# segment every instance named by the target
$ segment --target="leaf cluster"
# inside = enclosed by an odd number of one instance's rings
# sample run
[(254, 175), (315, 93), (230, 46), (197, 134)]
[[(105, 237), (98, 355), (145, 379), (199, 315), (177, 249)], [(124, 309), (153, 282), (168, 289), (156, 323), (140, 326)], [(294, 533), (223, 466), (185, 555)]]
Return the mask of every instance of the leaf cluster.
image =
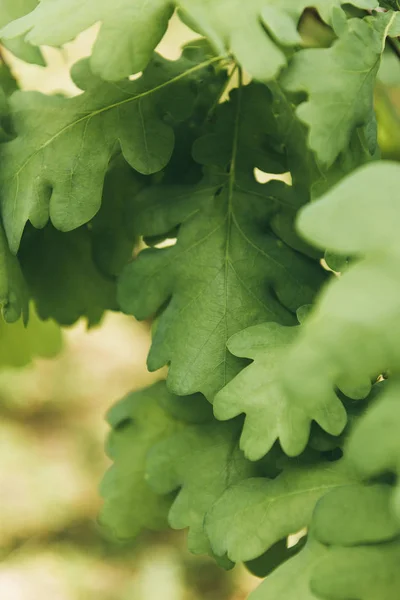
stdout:
[[(399, 596), (400, 516), (399, 370), (400, 218), (397, 197), (400, 181), (400, 165), (380, 159), (374, 93), (383, 53), (397, 48), (400, 20), (397, 4), (370, 0), (233, 0), (119, 0), (113, 3), (106, 0), (23, 0), (6, 5), (0, 37), (11, 51), (27, 61), (41, 62), (40, 45), (62, 45), (96, 22), (101, 23), (91, 57), (74, 65), (71, 75), (81, 92), (72, 98), (21, 91), (6, 69), (1, 72), (0, 119), (0, 297), (4, 322), (28, 321), (32, 301), (40, 320), (53, 319), (65, 327), (84, 317), (90, 326), (99, 323), (105, 310), (117, 310), (154, 323), (148, 365), (151, 372), (168, 365), (167, 380), (130, 395), (110, 410), (108, 453), (113, 463), (101, 486), (104, 504), (99, 521), (118, 538), (127, 540), (145, 529), (188, 529), (188, 546), (195, 554), (209, 553), (225, 569), (240, 561), (265, 580), (250, 599), (345, 600), (392, 600)], [(200, 37), (185, 47), (179, 60), (169, 61), (154, 52), (174, 12)], [(290, 536), (304, 533), (293, 546)]]

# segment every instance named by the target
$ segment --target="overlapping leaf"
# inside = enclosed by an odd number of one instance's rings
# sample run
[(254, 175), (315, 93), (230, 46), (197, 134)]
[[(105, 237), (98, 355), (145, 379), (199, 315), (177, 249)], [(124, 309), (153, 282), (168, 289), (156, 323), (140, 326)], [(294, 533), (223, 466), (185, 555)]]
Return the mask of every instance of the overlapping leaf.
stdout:
[(92, 256), (92, 242), (89, 229), (82, 227), (68, 233), (59, 232), (49, 224), (41, 231), (30, 229), (24, 239), (19, 254), (22, 271), (29, 288), (29, 294), (34, 300), (38, 314), (43, 319), (52, 318), (62, 325), (71, 325), (84, 316), (91, 326), (99, 322), (105, 310), (113, 310), (117, 308), (115, 295), (116, 291), (115, 281), (98, 270)]
[(112, 162), (105, 178), (101, 207), (99, 211), (91, 222), (90, 227), (94, 260), (101, 271), (106, 275), (111, 277), (119, 275), (122, 269), (132, 257), (134, 245), (137, 240), (135, 229), (135, 201), (138, 194), (147, 182), (145, 177), (141, 176), (128, 165), (120, 154)]
[(284, 327), (276, 323), (267, 323), (251, 327), (233, 336), (228, 342), (228, 349), (236, 356), (251, 359), (255, 362), (243, 370), (218, 393), (214, 401), (214, 411), (217, 418), (224, 420), (232, 418), (242, 413), (247, 414), (241, 439), (241, 447), (249, 459), (258, 460), (267, 453), (278, 438), (284, 451), (290, 456), (299, 455), (305, 448), (309, 438), (311, 422), (316, 421), (324, 430), (333, 435), (339, 435), (346, 425), (347, 417), (345, 408), (336, 395), (302, 397), (300, 402), (296, 394), (289, 394), (281, 384), (282, 374), (282, 359), (298, 335), (299, 327)]
[(206, 531), (209, 536), (213, 550), (218, 555), (226, 554), (233, 561), (244, 561), (253, 559), (262, 554), (280, 540), (299, 531), (310, 523), (315, 504), (327, 491), (355, 480), (354, 473), (344, 461), (338, 461), (334, 463), (318, 463), (314, 465), (291, 466), (287, 468), (273, 480), (262, 478), (249, 478), (230, 487), (212, 507), (206, 518)]
[(373, 125), (375, 117), (373, 109), (373, 93), (376, 78), (387, 35), (398, 35), (400, 24), (397, 13), (390, 12), (363, 19), (351, 19), (343, 33), (330, 49), (307, 49), (296, 53), (282, 82), (289, 91), (304, 92), (308, 95), (307, 101), (301, 104), (297, 110), (298, 117), (310, 127), (309, 144), (323, 164), (330, 166), (342, 151), (347, 148), (352, 134), (357, 127)]
[(310, 588), (310, 579), (314, 569), (324, 555), (329, 551), (315, 540), (309, 540), (305, 548), (296, 556), (281, 566), (266, 579), (261, 584), (258, 588), (250, 594), (249, 600), (276, 600), (281, 598), (287, 600), (320, 600), (320, 597), (313, 594)]
[[(125, 539), (134, 537), (144, 528), (155, 530), (167, 527), (167, 517), (174, 495), (158, 495), (149, 486), (146, 479), (146, 462), (150, 449), (162, 439), (167, 438), (183, 426), (178, 416), (172, 416), (165, 407), (174, 402), (163, 381), (148, 388), (131, 394), (112, 408), (108, 416), (108, 420), (113, 429), (108, 442), (108, 452), (114, 463), (103, 479), (101, 491), (105, 501), (100, 518), (101, 523), (112, 532), (115, 537)], [(186, 399), (189, 405), (191, 420), (196, 421), (196, 416), (201, 421), (204, 417), (201, 399), (197, 398)]]
[[(156, 492), (166, 494), (179, 490), (169, 514), (169, 523), (174, 529), (189, 528), (188, 540), (189, 548), (195, 554), (210, 553), (210, 547), (207, 535), (204, 531), (204, 518), (207, 512), (228, 487), (242, 480), (256, 475), (259, 471), (259, 465), (246, 460), (239, 448), (238, 442), (241, 423), (237, 421), (225, 424), (214, 421), (208, 424), (187, 427), (156, 446), (149, 454), (147, 472), (149, 484)], [(223, 551), (218, 555), (223, 556)]]
[(311, 589), (319, 596), (332, 600), (346, 600), (350, 598), (357, 598), (361, 600), (392, 600), (397, 597), (400, 584), (399, 570), (400, 546), (399, 540), (400, 524), (391, 512), (390, 502), (391, 486), (375, 484), (370, 486), (361, 486), (340, 488), (330, 493), (321, 500), (314, 515), (312, 529), (314, 538), (330, 545), (329, 550), (316, 565), (311, 578)]
[[(26, 15), (35, 9), (38, 4), (38, 0), (2, 0), (0, 14), (0, 27), (3, 28), (11, 22)], [(19, 58), (29, 63), (34, 63), (44, 65), (44, 61), (40, 50), (31, 44), (24, 41), (23, 36), (5, 40), (2, 38), (2, 43)]]
[[(349, 2), (342, 0), (253, 0), (244, 3), (239, 0), (163, 0), (120, 0), (112, 5), (106, 0), (90, 0), (83, 3), (79, 0), (42, 0), (36, 10), (8, 26), (2, 33), (7, 38), (26, 34), (26, 39), (34, 44), (60, 45), (70, 40), (89, 26), (100, 21), (102, 25), (93, 52), (91, 68), (105, 79), (117, 80), (146, 68), (152, 52), (166, 31), (168, 22), (175, 6), (182, 11), (187, 22), (194, 28), (201, 31), (220, 51), (230, 50), (241, 64), (255, 77), (263, 79), (272, 79), (287, 62), (282, 46), (293, 46), (302, 42), (297, 30), (298, 20), (307, 6), (316, 7), (325, 20), (330, 21), (333, 8)], [(375, 0), (351, 0), (352, 5), (367, 9), (376, 8)]]
[(153, 173), (163, 168), (170, 159), (174, 144), (173, 122), (185, 119), (192, 109), (195, 97), (194, 80), (199, 84), (207, 73), (207, 68), (217, 59), (209, 58), (198, 65), (184, 56), (179, 61), (171, 62), (156, 56), (142, 77), (134, 81), (122, 81), (118, 85), (101, 81), (90, 72), (87, 61), (80, 62), (73, 68), (73, 75), (77, 84), (86, 91), (75, 98), (47, 96), (34, 92), (16, 92), (10, 102), (17, 137), (2, 147), (2, 159), (0, 167), (0, 177), (2, 184), (2, 211), (4, 224), (12, 252), (17, 251), (25, 224), (29, 219), (35, 227), (42, 228), (50, 217), (54, 226), (63, 231), (69, 231), (92, 219), (100, 207), (104, 178), (110, 159), (119, 146), (127, 162), (140, 173)]
[(298, 227), (306, 238), (317, 246), (345, 256), (357, 256), (340, 278), (335, 278), (324, 290), (315, 309), (307, 320), (284, 361), (284, 384), (288, 393), (293, 393), (300, 402), (332, 397), (336, 386), (351, 398), (362, 398), (368, 394), (371, 381), (388, 369), (398, 369), (400, 358), (398, 339), (400, 331), (400, 313), (397, 299), (400, 293), (400, 280), (398, 268), (399, 245), (398, 228), (400, 224), (397, 203), (397, 192), (400, 181), (400, 167), (393, 163), (380, 162), (362, 168), (346, 179), (320, 200), (308, 206), (300, 216)]
[[(399, 437), (400, 425), (400, 386), (398, 382), (389, 381), (384, 393), (369, 410), (360, 422), (350, 438), (347, 449), (348, 455), (350, 459), (364, 478), (372, 478), (390, 472), (400, 476), (400, 441)], [(391, 501), (392, 502), (400, 525), (400, 489), (398, 485)]]
[[(295, 237), (291, 223), (297, 207), (302, 200), (291, 187), (276, 181), (263, 185), (256, 183), (252, 171), (255, 166), (267, 171), (269, 167), (281, 173), (286, 167), (286, 158), (269, 142), (270, 120), (267, 110), (271, 95), (262, 86), (250, 85), (234, 95), (229, 103), (222, 105), (215, 132), (199, 140), (195, 147), (195, 155), (198, 161), (208, 166), (204, 180), (197, 186), (154, 186), (145, 190), (138, 204), (137, 225), (139, 233), (148, 236), (157, 236), (179, 227), (176, 246), (166, 248), (145, 250), (121, 275), (118, 299), (123, 310), (141, 319), (150, 317), (168, 304), (159, 319), (148, 361), (149, 369), (154, 370), (170, 362), (168, 384), (173, 392), (184, 395), (201, 390), (210, 400), (238, 371), (243, 363), (228, 353), (226, 343), (231, 335), (251, 324), (271, 320), (288, 324), (295, 323), (295, 310), (302, 304), (310, 302), (324, 277), (318, 265), (286, 244), (294, 244)], [(280, 223), (277, 215), (284, 217)]]

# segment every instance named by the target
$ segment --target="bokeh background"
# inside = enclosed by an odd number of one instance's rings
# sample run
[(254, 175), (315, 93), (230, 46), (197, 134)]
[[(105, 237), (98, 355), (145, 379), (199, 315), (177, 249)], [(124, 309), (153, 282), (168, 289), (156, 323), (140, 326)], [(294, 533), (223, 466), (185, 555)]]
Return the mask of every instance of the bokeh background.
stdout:
[[(109, 465), (103, 450), (107, 429), (104, 417), (111, 405), (129, 392), (147, 385), (163, 374), (149, 374), (144, 364), (150, 341), (149, 325), (121, 315), (107, 314), (98, 328), (87, 331), (83, 322), (63, 332), (53, 323), (41, 324), (34, 319), (26, 332), (20, 325), (2, 326), (0, 349), (0, 594), (1, 600), (216, 600), (243, 600), (259, 582), (240, 566), (227, 574), (207, 558), (190, 556), (186, 550), (185, 535), (181, 533), (144, 534), (131, 544), (121, 545), (107, 538), (95, 523), (101, 502), (98, 492), (98, 484)], [(97, 29), (93, 28), (60, 50), (43, 48), (48, 67), (39, 67), (22, 63), (2, 48), (1, 55), (11, 67), (23, 89), (72, 95), (78, 92), (69, 77), (69, 68), (78, 59), (89, 54)], [(400, 61), (389, 48), (384, 60), (376, 93), (380, 143), (385, 157), (400, 160)], [(178, 58), (180, 45), (194, 35), (175, 19), (158, 50), (167, 57)], [(30, 360), (31, 352), (54, 357)]]

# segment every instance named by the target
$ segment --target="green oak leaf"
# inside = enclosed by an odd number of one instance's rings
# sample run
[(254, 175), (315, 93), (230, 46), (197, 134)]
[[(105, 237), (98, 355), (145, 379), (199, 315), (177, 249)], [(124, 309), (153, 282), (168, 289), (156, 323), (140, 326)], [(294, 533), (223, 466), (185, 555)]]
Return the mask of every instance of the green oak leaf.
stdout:
[(246, 460), (239, 448), (238, 442), (241, 425), (240, 421), (224, 424), (214, 421), (208, 424), (189, 426), (154, 447), (149, 455), (147, 465), (147, 481), (156, 492), (166, 494), (179, 490), (169, 513), (169, 525), (175, 529), (189, 528), (188, 541), (189, 548), (194, 554), (211, 553), (210, 545), (204, 529), (204, 518), (207, 512), (228, 487), (242, 480), (257, 474), (259, 466)]
[(398, 232), (400, 225), (397, 197), (400, 181), (400, 166), (394, 163), (380, 161), (361, 168), (348, 177), (319, 200), (311, 204), (300, 213), (298, 228), (307, 241), (318, 247), (344, 255), (357, 257), (339, 278), (334, 277), (321, 293), (319, 300), (284, 359), (282, 381), (287, 393), (296, 396), (299, 403), (317, 401), (332, 395), (338, 386), (347, 397), (358, 399), (368, 396), (372, 381), (389, 369), (397, 369), (400, 362), (400, 349), (397, 341), (400, 334), (400, 313), (398, 301), (400, 294), (400, 281), (398, 267), (400, 252)]
[[(370, 478), (390, 472), (400, 476), (400, 445), (399, 438), (400, 416), (400, 385), (398, 381), (389, 380), (383, 393), (371, 407), (357, 425), (347, 443), (347, 455), (363, 478)], [(400, 524), (400, 486), (397, 484), (392, 500), (392, 504)]]
[[(295, 311), (300, 305), (311, 302), (324, 277), (319, 265), (289, 246), (296, 244), (293, 223), (295, 212), (304, 199), (295, 189), (277, 180), (264, 185), (255, 182), (252, 169), (259, 166), (265, 170), (271, 165), (279, 171), (286, 168), (285, 159), (269, 142), (266, 107), (271, 95), (262, 86), (253, 84), (232, 95), (232, 102), (221, 105), (215, 131), (200, 139), (194, 148), (195, 158), (207, 166), (203, 181), (194, 186), (150, 186), (138, 198), (136, 220), (138, 233), (147, 236), (158, 236), (172, 231), (179, 226), (176, 244), (170, 247), (146, 249), (124, 270), (120, 279), (118, 299), (122, 310), (140, 319), (146, 319), (164, 309), (159, 319), (148, 360), (149, 370), (155, 370), (169, 362), (168, 385), (173, 392), (182, 395), (200, 391), (210, 399), (239, 371), (243, 363), (227, 351), (226, 343), (231, 335), (251, 324), (268, 320), (291, 324), (296, 322)], [(249, 261), (254, 267), (248, 270)]]
[[(0, 14), (0, 28), (3, 28), (12, 22), (32, 12), (38, 6), (38, 0), (2, 0)], [(38, 64), (44, 66), (45, 64), (41, 51), (33, 45), (24, 41), (23, 36), (15, 37), (13, 35), (13, 39), (2, 39), (2, 44), (16, 56), (26, 62)]]
[(92, 74), (86, 59), (75, 65), (72, 73), (75, 80), (84, 93), (72, 98), (46, 96), (36, 92), (16, 92), (9, 100), (17, 138), (2, 146), (2, 159), (0, 167), (0, 180), (2, 184), (2, 210), (4, 225), (12, 252), (17, 251), (24, 226), (29, 219), (35, 227), (42, 228), (50, 218), (54, 226), (63, 231), (69, 231), (91, 220), (100, 208), (104, 178), (110, 160), (119, 147), (130, 165), (140, 173), (147, 174), (161, 170), (169, 161), (174, 145), (173, 123), (187, 117), (193, 108), (196, 86), (200, 85), (212, 63), (218, 61), (215, 57), (198, 64), (183, 56), (179, 61), (171, 62), (156, 55), (147, 70), (138, 80), (107, 84)]
[(306, 547), (294, 557), (286, 562), (277, 569), (258, 586), (249, 596), (249, 600), (320, 600), (320, 597), (313, 594), (310, 588), (310, 581), (313, 570), (318, 564), (323, 556), (327, 554), (329, 558), (329, 551), (315, 540), (309, 538)]
[(41, 232), (30, 228), (24, 237), (19, 254), (19, 258), (23, 274), (29, 287), (29, 292), (35, 303), (38, 314), (42, 319), (52, 318), (62, 325), (71, 325), (84, 316), (90, 326), (99, 323), (105, 310), (116, 310), (115, 281), (101, 273), (93, 261), (91, 236), (88, 228), (82, 227), (68, 233), (59, 232), (49, 224)]
[(87, 0), (83, 3), (79, 0), (41, 0), (36, 9), (6, 27), (0, 35), (7, 39), (27, 34), (25, 40), (36, 45), (44, 45), (59, 46), (74, 39), (77, 35), (97, 22), (101, 22), (101, 28), (93, 49), (91, 63), (92, 71), (106, 80), (118, 80), (145, 69), (151, 59), (153, 51), (163, 36), (173, 11), (173, 4), (168, 0), (118, 0), (112, 4), (107, 0)]
[[(150, 387), (130, 394), (111, 409), (108, 415), (108, 421), (112, 428), (107, 447), (108, 453), (114, 463), (105, 476), (101, 485), (101, 491), (104, 501), (100, 516), (100, 523), (113, 533), (114, 537), (121, 539), (129, 539), (134, 537), (144, 528), (154, 530), (167, 528), (167, 517), (173, 498), (173, 494), (161, 495), (155, 493), (148, 484), (146, 477), (146, 462), (151, 448), (163, 439), (178, 431), (183, 425), (178, 416), (173, 416), (164, 407), (174, 401), (163, 382), (158, 382)], [(194, 421), (203, 419), (203, 402), (201, 397), (185, 398), (190, 408), (190, 414), (184, 413), (186, 418)]]
[(230, 419), (244, 413), (246, 417), (240, 444), (246, 456), (251, 460), (258, 460), (271, 449), (277, 439), (283, 449), (289, 456), (295, 456), (303, 452), (309, 439), (311, 423), (315, 421), (327, 432), (336, 436), (342, 432), (347, 423), (347, 415), (344, 406), (335, 393), (321, 397), (313, 396), (309, 398), (302, 396), (300, 403), (297, 395), (287, 393), (281, 382), (283, 358), (298, 335), (300, 327), (285, 327), (275, 323), (266, 323), (250, 327), (234, 335), (228, 342), (228, 349), (237, 357), (252, 359), (254, 362), (243, 370), (217, 394), (214, 400), (214, 413), (217, 418), (223, 420)]
[(305, 8), (311, 6), (316, 7), (324, 19), (330, 23), (333, 8), (349, 3), (360, 8), (376, 8), (374, 0), (266, 0), (250, 0), (244, 4), (241, 0), (124, 0), (111, 4), (106, 0), (87, 0), (84, 4), (79, 0), (42, 0), (36, 9), (29, 14), (12, 23), (0, 33), (5, 39), (26, 34), (26, 40), (37, 45), (45, 44), (59, 46), (71, 40), (80, 32), (97, 22), (101, 22), (101, 28), (93, 50), (91, 61), (93, 70), (104, 79), (117, 80), (143, 70), (151, 58), (151, 53), (163, 36), (175, 6), (183, 14), (185, 22), (208, 38), (219, 52), (231, 51), (236, 58), (253, 77), (269, 80), (274, 78), (287, 61), (283, 47), (297, 45), (302, 42), (296, 27)]
[[(397, 596), (400, 583), (398, 566), (400, 555), (400, 522), (396, 519), (391, 506), (392, 486), (385, 484), (366, 485), (358, 484), (354, 486), (344, 486), (328, 493), (318, 502), (314, 515), (311, 529), (314, 538), (330, 547), (329, 552), (316, 565), (311, 578), (311, 588), (318, 596), (333, 600), (346, 600), (350, 598), (356, 598), (360, 600), (373, 600), (377, 599), (392, 600)], [(369, 439), (369, 445), (373, 444), (375, 440)]]
[(400, 535), (400, 524), (395, 517), (391, 504), (392, 486), (385, 484), (377, 484), (369, 485), (358, 484), (338, 488), (328, 493), (319, 500), (313, 515), (313, 534), (318, 541), (326, 545), (345, 546), (357, 546), (388, 541)]
[(297, 532), (309, 525), (316, 502), (329, 490), (355, 481), (354, 471), (343, 461), (289, 466), (273, 480), (262, 478), (248, 478), (229, 487), (214, 504), (207, 513), (205, 525), (215, 555), (227, 555), (233, 562), (248, 561), (261, 555), (284, 537)]
[(349, 547), (338, 547), (334, 546), (329, 550), (328, 554), (317, 563), (310, 582), (311, 588), (318, 598), (323, 598), (329, 600), (346, 600), (353, 598), (359, 600), (395, 600), (398, 596), (400, 585), (400, 572), (399, 568), (400, 556), (400, 540), (398, 538), (391, 542), (372, 545)]
[(358, 127), (368, 125), (373, 115), (373, 94), (375, 82), (387, 35), (397, 35), (399, 24), (396, 13), (380, 13), (376, 16), (363, 19), (351, 19), (345, 31), (330, 49), (308, 49), (297, 52), (283, 78), (283, 84), (287, 90), (306, 93), (308, 97), (297, 109), (297, 117), (309, 127), (309, 145), (324, 165), (331, 166), (340, 153), (348, 146), (353, 131)]

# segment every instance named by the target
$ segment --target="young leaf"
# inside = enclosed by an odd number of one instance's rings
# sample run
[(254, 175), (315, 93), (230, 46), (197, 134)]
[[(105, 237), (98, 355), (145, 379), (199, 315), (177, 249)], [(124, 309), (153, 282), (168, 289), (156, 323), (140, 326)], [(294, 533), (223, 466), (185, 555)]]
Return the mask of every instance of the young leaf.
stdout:
[(400, 314), (398, 302), (400, 286), (397, 263), (400, 253), (398, 232), (400, 225), (399, 214), (396, 197), (400, 182), (400, 166), (381, 161), (358, 170), (320, 200), (308, 206), (300, 215), (298, 226), (307, 240), (322, 248), (345, 255), (357, 257), (340, 278), (334, 278), (321, 295), (315, 309), (307, 320), (285, 358), (283, 382), (287, 392), (297, 397), (299, 402), (304, 398), (309, 402), (314, 398), (319, 400), (332, 394), (334, 388), (338, 387), (348, 396), (355, 399), (366, 397), (374, 379), (388, 369), (397, 369), (400, 359), (398, 340), (400, 333)]
[(74, 66), (72, 74), (77, 84), (86, 91), (76, 97), (45, 96), (36, 92), (19, 92), (13, 95), (10, 102), (17, 138), (2, 146), (2, 159), (0, 167), (0, 179), (2, 183), (2, 210), (4, 225), (12, 252), (17, 251), (25, 224), (29, 219), (35, 227), (42, 228), (50, 218), (54, 226), (62, 231), (69, 231), (89, 221), (99, 211), (104, 180), (109, 161), (119, 147), (128, 163), (140, 173), (149, 174), (160, 170), (169, 162), (174, 144), (174, 134), (171, 123), (184, 119), (192, 110), (195, 97), (194, 80), (199, 85), (208, 67), (219, 60), (214, 57), (199, 64), (194, 63), (183, 55), (179, 61), (171, 62), (156, 56), (142, 77), (134, 81), (121, 81), (118, 85), (104, 82), (92, 74), (85, 60)]
[[(3, 28), (11, 22), (22, 17), (35, 9), (38, 4), (38, 0), (2, 0), (1, 4), (0, 19), (0, 28)], [(44, 66), (44, 60), (40, 49), (24, 41), (22, 36), (11, 39), (2, 39), (2, 44), (16, 56), (21, 59), (29, 63), (35, 63)]]
[(244, 413), (246, 417), (241, 439), (240, 446), (249, 460), (258, 460), (267, 453), (278, 439), (283, 450), (290, 456), (295, 456), (303, 452), (309, 438), (311, 423), (314, 419), (326, 432), (338, 436), (346, 426), (347, 417), (345, 408), (333, 390), (331, 394), (324, 396), (301, 397), (300, 402), (297, 395), (288, 394), (281, 384), (282, 368), (282, 359), (297, 336), (299, 327), (284, 327), (276, 323), (267, 323), (251, 327), (234, 335), (228, 342), (228, 348), (235, 356), (252, 359), (254, 362), (243, 370), (216, 395), (214, 402), (214, 412), (217, 418), (223, 420), (230, 419)]
[(92, 71), (106, 80), (117, 81), (146, 68), (152, 56), (153, 51), (163, 36), (173, 11), (173, 4), (168, 0), (120, 0), (112, 4), (107, 0), (87, 0), (83, 3), (79, 0), (41, 0), (35, 10), (7, 26), (0, 34), (7, 39), (27, 34), (24, 39), (35, 45), (48, 45), (59, 46), (72, 40), (79, 33), (98, 22), (102, 23), (101, 29), (95, 44), (91, 61)]
[(302, 103), (297, 110), (297, 115), (309, 128), (309, 144), (323, 164), (331, 166), (340, 153), (348, 146), (352, 132), (358, 127), (367, 125), (374, 116), (373, 109), (373, 91), (381, 57), (385, 47), (385, 40), (388, 35), (397, 35), (398, 23), (395, 29), (397, 14), (389, 12), (364, 19), (351, 19), (345, 31), (330, 49), (309, 49), (298, 52), (294, 57), (283, 79), (284, 86), (290, 91), (305, 92), (308, 96), (307, 101)]
[(210, 399), (238, 372), (242, 363), (227, 352), (226, 343), (231, 335), (251, 324), (272, 319), (289, 325), (295, 322), (294, 314), (299, 305), (310, 302), (324, 277), (319, 265), (287, 246), (296, 237), (290, 227), (296, 208), (303, 201), (290, 186), (274, 181), (262, 186), (253, 179), (253, 167), (284, 169), (279, 163), (284, 159), (269, 142), (267, 131), (259, 125), (270, 122), (265, 107), (271, 96), (261, 85), (251, 85), (233, 95), (231, 102), (221, 106), (215, 132), (198, 141), (194, 148), (197, 161), (207, 165), (204, 180), (197, 186), (152, 186), (143, 192), (138, 202), (137, 229), (144, 236), (156, 236), (169, 232), (179, 225), (176, 245), (168, 248), (144, 250), (122, 273), (119, 286), (119, 301), (122, 309), (140, 319), (151, 317), (169, 302), (159, 319), (148, 361), (150, 370), (155, 370), (170, 362), (168, 385), (173, 392), (182, 395), (200, 391)]
[(325, 463), (288, 467), (277, 478), (270, 480), (263, 478), (249, 478), (229, 487), (210, 509), (206, 518), (206, 531), (210, 539), (213, 550), (217, 555), (226, 555), (234, 562), (246, 561), (258, 557), (284, 537), (297, 532), (309, 524), (316, 503), (327, 491), (355, 480), (355, 475), (344, 461), (338, 461), (334, 463)]
[[(369, 478), (391, 472), (398, 476), (400, 472), (400, 449), (399, 438), (400, 416), (400, 386), (397, 380), (389, 382), (383, 394), (371, 407), (366, 414), (358, 424), (349, 440), (347, 447), (347, 455), (363, 478)], [(400, 524), (400, 486), (397, 486), (392, 501), (397, 517)]]
[(289, 600), (320, 600), (320, 597), (313, 594), (310, 588), (310, 581), (311, 575), (314, 569), (324, 555), (328, 554), (328, 550), (313, 539), (309, 539), (305, 548), (294, 557), (281, 566), (275, 571), (254, 591), (249, 595), (249, 600), (276, 600), (280, 599)]
[[(210, 553), (210, 545), (204, 529), (204, 518), (207, 512), (228, 487), (242, 480), (257, 474), (259, 466), (246, 460), (238, 446), (238, 441), (241, 422), (237, 421), (227, 424), (222, 424), (215, 421), (209, 424), (189, 426), (157, 445), (149, 454), (147, 466), (147, 479), (152, 488), (158, 493), (167, 494), (180, 489), (169, 513), (169, 523), (173, 529), (189, 528), (188, 542), (189, 548), (194, 554)], [(223, 556), (223, 551), (218, 555)]]
[(346, 546), (364, 545), (388, 541), (400, 535), (400, 524), (396, 519), (392, 510), (391, 504), (392, 486), (385, 484), (367, 485), (357, 484), (350, 486), (343, 486), (328, 493), (320, 499), (316, 506), (313, 517), (313, 534), (318, 541), (327, 545)]
[(88, 0), (84, 4), (79, 0), (42, 0), (36, 10), (6, 27), (0, 34), (7, 38), (26, 34), (26, 40), (37, 45), (60, 45), (71, 40), (80, 32), (99, 21), (103, 24), (94, 47), (91, 61), (94, 72), (107, 80), (117, 80), (144, 69), (151, 58), (151, 53), (165, 33), (169, 19), (175, 6), (180, 9), (189, 25), (207, 37), (220, 52), (232, 51), (236, 58), (253, 77), (268, 80), (273, 79), (286, 63), (286, 57), (280, 46), (293, 46), (302, 42), (296, 28), (301, 15), (307, 6), (316, 6), (325, 20), (330, 20), (333, 8), (348, 2), (361, 8), (376, 8), (374, 0), (278, 0), (251, 0), (246, 3), (228, 0), (122, 0), (112, 5), (106, 0)]
[[(114, 462), (102, 481), (101, 492), (104, 502), (100, 517), (101, 524), (110, 530), (117, 539), (128, 539), (134, 537), (144, 528), (155, 530), (167, 527), (167, 516), (174, 495), (159, 496), (149, 487), (145, 476), (146, 462), (149, 451), (160, 440), (169, 436), (181, 427), (180, 422), (165, 411), (162, 405), (170, 395), (162, 381), (146, 389), (132, 393), (114, 406), (108, 414), (108, 421), (112, 428), (108, 443), (108, 453)], [(196, 403), (193, 397), (191, 405)]]
[(342, 547), (332, 547), (326, 556), (318, 562), (311, 579), (311, 588), (317, 596), (329, 600), (347, 600), (355, 597), (359, 600), (393, 600), (398, 597), (398, 592), (400, 588), (400, 571), (398, 567), (400, 559), (400, 543), (398, 539), (391, 542), (368, 546), (358, 546), (350, 548)]

